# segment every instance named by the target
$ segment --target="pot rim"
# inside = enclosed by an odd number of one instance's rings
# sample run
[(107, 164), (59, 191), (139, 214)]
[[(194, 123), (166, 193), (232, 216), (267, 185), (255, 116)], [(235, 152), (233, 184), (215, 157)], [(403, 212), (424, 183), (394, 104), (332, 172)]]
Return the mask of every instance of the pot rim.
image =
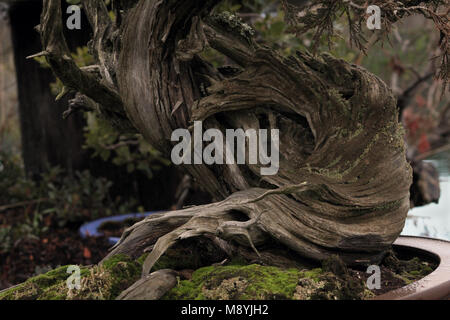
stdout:
[[(98, 230), (104, 222), (121, 222), (127, 219), (132, 218), (144, 218), (152, 214), (159, 213), (163, 213), (167, 211), (149, 211), (147, 212), (135, 213), (131, 213), (104, 217), (100, 218), (84, 223), (79, 229), (79, 233), (82, 238), (91, 237), (96, 237), (101, 236), (104, 234)], [(119, 241), (120, 237), (108, 237), (108, 240), (111, 245), (115, 245)]]
[(438, 267), (431, 273), (423, 278), (408, 285), (375, 297), (374, 300), (444, 300), (450, 298), (450, 242), (445, 240), (440, 239), (412, 236), (401, 236), (393, 243), (394, 247), (405, 250), (420, 252), (429, 256), (433, 256), (439, 263)]

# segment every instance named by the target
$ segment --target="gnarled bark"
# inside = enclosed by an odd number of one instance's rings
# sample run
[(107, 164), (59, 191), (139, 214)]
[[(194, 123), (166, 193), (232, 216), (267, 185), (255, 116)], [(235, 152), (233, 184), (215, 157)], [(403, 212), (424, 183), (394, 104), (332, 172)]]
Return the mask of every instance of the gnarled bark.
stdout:
[[(195, 120), (202, 120), (204, 128), (233, 129), (280, 129), (280, 161), (278, 175), (260, 176), (261, 165), (186, 165), (186, 170), (212, 194), (217, 203), (151, 216), (127, 230), (110, 254), (125, 253), (137, 255), (147, 248), (152, 249), (144, 265), (143, 275), (147, 275), (156, 261), (168, 248), (181, 239), (204, 236), (248, 247), (260, 255), (258, 248), (268, 241), (275, 241), (306, 257), (321, 260), (335, 253), (348, 263), (365, 263), (378, 261), (402, 230), (409, 206), (410, 167), (406, 161), (402, 130), (399, 124), (395, 100), (387, 86), (376, 76), (361, 68), (326, 54), (313, 56), (303, 51), (287, 59), (253, 41), (251, 28), (230, 14), (208, 15), (219, 1), (173, 0), (139, 0), (125, 10), (121, 26), (117, 28), (111, 23), (101, 0), (84, 1), (94, 32), (93, 46), (101, 73), (95, 76), (77, 68), (68, 55), (62, 38), (59, 0), (45, 0), (41, 28), (44, 52), (55, 73), (67, 86), (80, 92), (99, 104), (100, 111), (113, 115), (121, 123), (126, 122), (125, 113), (132, 124), (155, 147), (169, 155), (172, 147), (171, 134), (176, 128), (189, 128)], [(207, 44), (232, 59), (239, 66), (231, 73), (223, 74), (197, 56)]]

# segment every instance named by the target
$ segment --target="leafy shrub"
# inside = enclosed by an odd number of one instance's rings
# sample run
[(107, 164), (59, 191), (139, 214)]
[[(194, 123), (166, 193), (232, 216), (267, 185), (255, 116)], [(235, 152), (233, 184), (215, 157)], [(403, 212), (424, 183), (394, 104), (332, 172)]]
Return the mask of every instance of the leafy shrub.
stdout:
[[(137, 170), (145, 174), (151, 180), (154, 170), (158, 170), (162, 167), (171, 164), (168, 160), (162, 157), (160, 153), (146, 142), (140, 134), (124, 134), (119, 132), (111, 126), (111, 124), (96, 114), (89, 112), (85, 112), (86, 124), (84, 131), (85, 138), (84, 147), (93, 152), (92, 157), (99, 157), (106, 162), (111, 162), (118, 166), (124, 166), (129, 173), (131, 173)], [(77, 65), (81, 67), (92, 65), (94, 61), (92, 56), (89, 53), (88, 47), (78, 47), (75, 53), (72, 53), (72, 57)], [(63, 83), (57, 78), (50, 86), (53, 95), (58, 96), (59, 92), (63, 92)], [(35, 60), (44, 68), (50, 68), (44, 57), (36, 57)]]
[(120, 198), (112, 199), (109, 191), (112, 186), (112, 182), (102, 177), (94, 177), (87, 171), (77, 172), (73, 175), (68, 175), (58, 167), (52, 168), (42, 175), (40, 181), (36, 182), (26, 179), (21, 163), (10, 154), (0, 153), (0, 213), (0, 252), (8, 251), (17, 240), (23, 238), (37, 238), (42, 234), (48, 231), (51, 226), (55, 228), (77, 226), (84, 222), (101, 217), (138, 211), (144, 211), (133, 197), (124, 201)]
[(64, 226), (69, 223), (75, 223), (98, 218), (99, 217), (127, 213), (135, 208), (137, 202), (134, 198), (124, 203), (120, 203), (120, 199), (110, 199), (109, 191), (112, 186), (112, 182), (104, 178), (97, 178), (92, 176), (89, 171), (76, 172), (74, 176), (66, 176), (62, 170), (58, 168), (53, 168), (46, 174), (42, 176), (42, 180), (39, 184), (40, 193), (46, 196), (44, 208), (40, 213), (43, 214), (54, 214), (59, 226)]
[(129, 174), (137, 170), (145, 174), (150, 180), (153, 176), (153, 172), (160, 169), (164, 166), (170, 165), (170, 161), (163, 157), (160, 152), (155, 149), (143, 139), (142, 135), (138, 134), (121, 134), (114, 129), (107, 121), (91, 113), (87, 114), (88, 123), (85, 129), (85, 143), (84, 147), (93, 151), (93, 157), (99, 157), (104, 161), (110, 161), (117, 166), (125, 166)]

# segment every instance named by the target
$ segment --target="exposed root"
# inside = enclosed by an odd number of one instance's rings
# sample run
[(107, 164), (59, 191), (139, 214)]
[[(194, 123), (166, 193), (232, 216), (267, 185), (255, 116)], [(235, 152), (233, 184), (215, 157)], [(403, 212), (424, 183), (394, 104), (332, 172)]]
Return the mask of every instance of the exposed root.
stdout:
[(275, 189), (265, 192), (261, 195), (254, 199), (248, 201), (245, 203), (255, 203), (265, 198), (266, 196), (278, 194), (288, 194), (299, 193), (308, 189), (309, 184), (307, 182), (303, 182), (299, 184), (289, 185)]
[(111, 248), (111, 252), (102, 260), (104, 260), (111, 256), (122, 253), (133, 257), (137, 257), (148, 247), (155, 243), (158, 238), (184, 224), (192, 218), (197, 210), (193, 210), (193, 208), (183, 210), (170, 212), (159, 214), (154, 214), (126, 229), (122, 235), (120, 240)]
[[(300, 219), (291, 216), (291, 221), (279, 221), (280, 217), (290, 217), (289, 211), (293, 210), (298, 213), (301, 204), (287, 196), (311, 190), (311, 185), (305, 182), (272, 190), (258, 189), (251, 189), (236, 193), (221, 202), (160, 214), (153, 215), (127, 229), (120, 240), (113, 248), (108, 257), (122, 252), (136, 257), (143, 253), (145, 249), (151, 247), (151, 251), (144, 263), (142, 272), (143, 276), (148, 275), (157, 261), (168, 249), (181, 240), (197, 237), (207, 237), (215, 240), (219, 248), (229, 247), (225, 250), (228, 255), (233, 254), (228, 244), (235, 243), (245, 247), (250, 247), (260, 259), (262, 257), (257, 247), (267, 242), (270, 238), (306, 256), (320, 261), (329, 255), (328, 248), (320, 246), (320, 237), (325, 229), (336, 238), (337, 246), (342, 245), (347, 246), (344, 240), (346, 235), (337, 233), (336, 222), (324, 220), (316, 222), (312, 217), (306, 215)], [(366, 263), (381, 258), (382, 253), (378, 254), (371, 250), (363, 251), (348, 251), (343, 248), (339, 255), (348, 263)], [(306, 241), (307, 237), (317, 237), (317, 242)], [(371, 239), (360, 238), (352, 240), (367, 242)], [(311, 223), (315, 224), (316, 228), (309, 228)], [(304, 234), (297, 232), (303, 230)], [(376, 248), (380, 252), (380, 247)]]
[(168, 269), (162, 269), (164, 270), (159, 270), (149, 275), (142, 278), (136, 282), (131, 286), (119, 295), (116, 300), (158, 300), (170, 290), (177, 284), (176, 272), (172, 270)]
[[(120, 253), (132, 254), (137, 257), (137, 250), (147, 247), (155, 243), (143, 266), (143, 275), (149, 274), (153, 266), (161, 256), (174, 244), (180, 240), (201, 236), (218, 237), (227, 241), (235, 241), (244, 245), (249, 245), (258, 256), (260, 255), (254, 243), (262, 243), (266, 237), (263, 231), (258, 226), (261, 217), (268, 209), (263, 210), (254, 205), (270, 195), (279, 194), (288, 194), (306, 190), (306, 182), (298, 185), (294, 185), (263, 192), (263, 189), (258, 189), (256, 196), (249, 196), (248, 192), (240, 192), (219, 203), (195, 207), (163, 214), (153, 215), (127, 229), (123, 234), (120, 240), (113, 248), (108, 257)], [(236, 217), (231, 213), (237, 211), (246, 214), (248, 221), (236, 221)]]
[(250, 228), (256, 225), (259, 220), (261, 216), (265, 211), (261, 211), (259, 215), (256, 217), (244, 222), (236, 221), (228, 221), (221, 224), (217, 229), (216, 234), (220, 237), (224, 239), (230, 238), (234, 238), (238, 236), (242, 236), (247, 239), (249, 244), (255, 253), (260, 257), (261, 257), (260, 253), (256, 248), (249, 232)]
[(214, 235), (221, 217), (218, 215), (216, 218), (214, 215), (206, 216), (203, 215), (192, 218), (189, 222), (159, 238), (156, 243), (151, 252), (146, 259), (143, 266), (143, 276), (149, 274), (153, 266), (157, 261), (166, 251), (169, 248), (178, 241), (181, 240), (204, 235)]

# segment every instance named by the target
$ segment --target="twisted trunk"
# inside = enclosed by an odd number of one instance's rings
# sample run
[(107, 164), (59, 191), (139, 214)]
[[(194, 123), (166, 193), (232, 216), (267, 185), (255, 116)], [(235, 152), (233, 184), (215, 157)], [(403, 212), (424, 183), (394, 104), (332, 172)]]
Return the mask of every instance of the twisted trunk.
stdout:
[[(252, 29), (230, 14), (209, 15), (218, 1), (169, 0), (165, 1), (148, 0), (128, 1), (120, 27), (110, 20), (103, 2), (99, 0), (83, 1), (94, 32), (92, 47), (96, 54), (99, 72), (94, 74), (78, 69), (68, 56), (62, 33), (60, 0), (45, 0), (41, 28), (44, 52), (56, 75), (70, 88), (86, 96), (121, 129), (137, 128), (154, 147), (169, 155), (172, 147), (171, 134), (176, 128), (191, 128), (193, 121), (202, 120), (204, 128), (233, 129), (279, 129), (280, 161), (278, 175), (261, 176), (259, 164), (231, 165), (186, 165), (186, 169), (219, 202), (151, 216), (128, 229), (109, 255), (123, 253), (138, 255), (150, 248), (143, 272), (146, 276), (156, 261), (170, 247), (180, 240), (195, 237), (207, 237), (226, 252), (237, 243), (263, 256), (264, 244), (276, 242), (305, 257), (321, 260), (337, 253), (346, 263), (366, 263), (378, 261), (402, 230), (409, 206), (410, 167), (405, 158), (403, 136), (393, 95), (380, 79), (363, 69), (327, 54), (313, 56), (304, 51), (286, 58), (252, 40)], [(198, 56), (207, 44), (234, 61), (239, 67), (223, 74)]]

